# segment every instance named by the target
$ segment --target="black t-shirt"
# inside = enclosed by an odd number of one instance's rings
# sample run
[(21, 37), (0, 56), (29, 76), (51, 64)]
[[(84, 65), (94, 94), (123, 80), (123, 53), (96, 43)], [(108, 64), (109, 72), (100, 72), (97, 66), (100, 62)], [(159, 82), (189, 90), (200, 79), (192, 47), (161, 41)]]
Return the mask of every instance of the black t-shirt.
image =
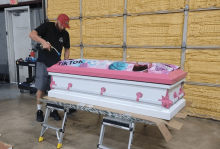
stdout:
[[(64, 30), (61, 32), (58, 31), (56, 27), (54, 22), (46, 22), (35, 29), (39, 36), (50, 43), (53, 47), (55, 47), (58, 52), (61, 53), (63, 48), (63, 47), (68, 49), (70, 48), (70, 44), (69, 33), (65, 30)], [(43, 50), (39, 50), (38, 55), (38, 62), (44, 62), (47, 67), (50, 67), (55, 64), (59, 61), (61, 60), (60, 57), (54, 49), (51, 49), (50, 53), (47, 49)]]

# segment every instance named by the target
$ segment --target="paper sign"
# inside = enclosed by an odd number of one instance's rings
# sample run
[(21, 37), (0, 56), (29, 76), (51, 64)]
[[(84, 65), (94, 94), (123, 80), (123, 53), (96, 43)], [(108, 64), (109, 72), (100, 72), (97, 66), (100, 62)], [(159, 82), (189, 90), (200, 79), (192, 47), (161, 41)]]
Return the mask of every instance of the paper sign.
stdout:
[(10, 4), (13, 5), (17, 5), (18, 4), (18, 0), (10, 0)]

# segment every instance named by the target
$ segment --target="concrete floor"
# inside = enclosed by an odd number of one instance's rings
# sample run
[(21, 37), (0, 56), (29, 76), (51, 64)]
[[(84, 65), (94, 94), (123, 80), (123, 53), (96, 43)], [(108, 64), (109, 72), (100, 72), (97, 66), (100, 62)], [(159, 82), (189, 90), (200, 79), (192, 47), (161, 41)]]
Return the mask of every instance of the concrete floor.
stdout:
[[(13, 145), (13, 149), (55, 149), (57, 145), (57, 138), (54, 130), (49, 130), (45, 133), (43, 142), (38, 142), (41, 129), (41, 123), (36, 122), (36, 99), (35, 95), (30, 95), (27, 90), (25, 93), (21, 94), (16, 85), (4, 84), (0, 84), (0, 135), (0, 141)], [(166, 142), (158, 128), (155, 126), (149, 126), (145, 127), (140, 123), (136, 123), (136, 127), (132, 149), (220, 149), (220, 122), (216, 121), (192, 117), (188, 117), (185, 119), (176, 119), (184, 124), (181, 130), (177, 130), (170, 128), (169, 129), (173, 137), (170, 142)], [(77, 111), (79, 113), (69, 116), (66, 129), (64, 136), (62, 149), (95, 149), (98, 143), (102, 116), (100, 115), (81, 111)], [(128, 144), (129, 132), (121, 129), (107, 127), (104, 140), (104, 145), (117, 149), (126, 149)], [(50, 124), (61, 126), (61, 123), (49, 118)], [(42, 110), (45, 111), (45, 106)]]

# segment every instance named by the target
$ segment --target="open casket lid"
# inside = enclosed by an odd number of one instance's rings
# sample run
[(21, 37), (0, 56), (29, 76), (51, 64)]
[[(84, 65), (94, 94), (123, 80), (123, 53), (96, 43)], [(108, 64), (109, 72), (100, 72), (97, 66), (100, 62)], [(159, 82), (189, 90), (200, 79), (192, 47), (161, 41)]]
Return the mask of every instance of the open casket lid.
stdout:
[(170, 85), (175, 83), (180, 80), (185, 78), (187, 74), (187, 72), (182, 71), (184, 70), (178, 69), (173, 71), (168, 74), (163, 74), (147, 73), (139, 72), (127, 71), (109, 70), (103, 69), (89, 68), (81, 67), (65, 66), (61, 66), (57, 64), (56, 64), (52, 66), (48, 68), (47, 67), (48, 72), (62, 73), (66, 74), (81, 75), (86, 76), (97, 77), (108, 78), (125, 80), (136, 81), (154, 83), (164, 84), (168, 84)]

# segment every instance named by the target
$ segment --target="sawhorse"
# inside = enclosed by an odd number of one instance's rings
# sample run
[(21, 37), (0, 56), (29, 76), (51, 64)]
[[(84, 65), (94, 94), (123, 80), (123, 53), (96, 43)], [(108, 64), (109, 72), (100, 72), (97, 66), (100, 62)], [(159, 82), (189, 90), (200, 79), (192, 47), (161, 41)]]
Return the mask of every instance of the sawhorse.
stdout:
[(123, 120), (118, 118), (108, 117), (104, 117), (103, 120), (101, 128), (100, 136), (99, 140), (99, 144), (97, 145), (98, 149), (112, 149), (108, 147), (107, 147), (103, 145), (102, 146), (104, 137), (105, 130), (105, 126), (110, 126), (126, 130), (130, 131), (130, 135), (129, 139), (128, 148), (129, 149), (132, 147), (133, 137), (134, 132), (135, 128), (135, 123), (133, 121)]
[[(57, 137), (58, 141), (57, 148), (60, 149), (62, 147), (62, 143), (65, 130), (66, 125), (65, 123), (67, 120), (67, 116), (69, 112), (69, 108), (51, 104), (47, 104), (46, 109), (46, 111), (44, 121), (42, 124), (42, 128), (41, 133), (39, 138), (39, 142), (43, 141), (43, 136), (47, 129), (50, 128), (56, 130)], [(64, 116), (62, 124), (62, 127), (60, 128), (55, 127), (47, 124), (49, 115), (51, 110), (57, 110), (62, 111), (64, 112)], [(60, 131), (60, 135), (59, 133)]]

